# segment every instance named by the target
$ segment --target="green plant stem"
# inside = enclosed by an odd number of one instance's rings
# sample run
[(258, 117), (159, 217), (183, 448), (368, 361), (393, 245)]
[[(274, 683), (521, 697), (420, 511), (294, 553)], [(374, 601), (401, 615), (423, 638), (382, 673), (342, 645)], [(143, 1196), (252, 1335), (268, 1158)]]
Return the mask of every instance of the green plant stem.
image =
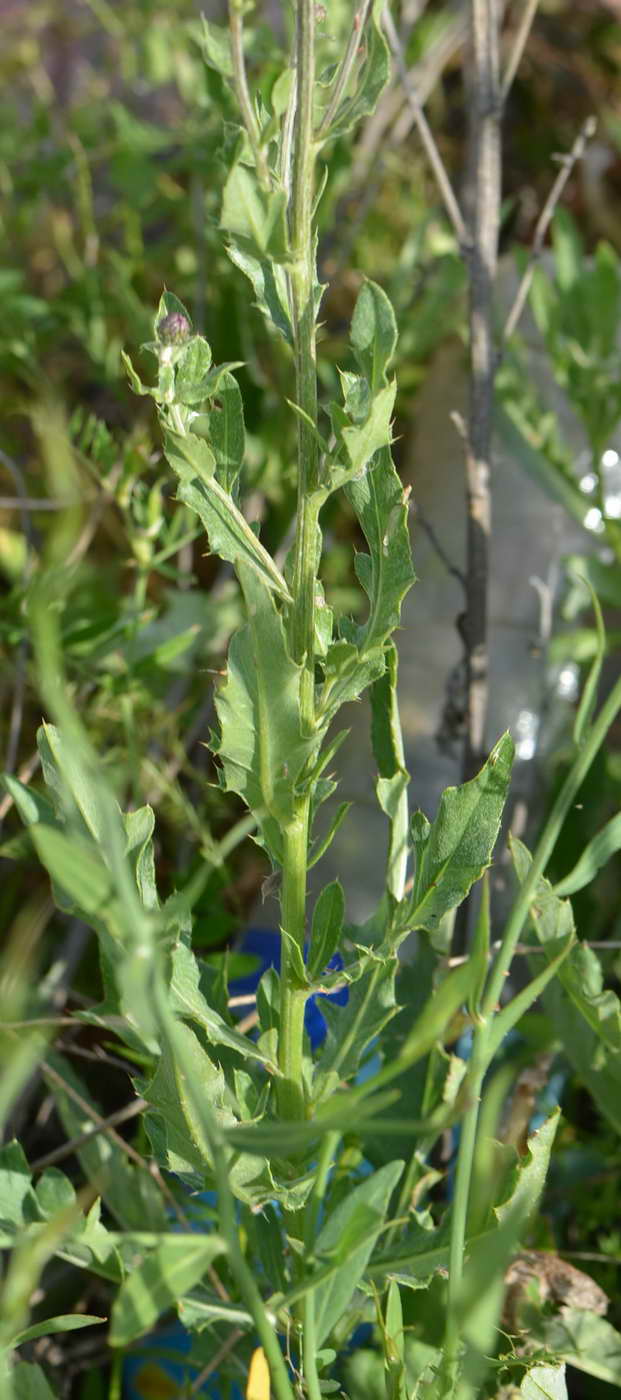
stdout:
[(282, 927), (287, 937), (282, 936), (279, 1053), (279, 1066), (282, 1076), (278, 1089), (279, 1109), (282, 1117), (299, 1120), (306, 1116), (306, 1102), (303, 1080), (303, 1044), (306, 991), (300, 984), (295, 964), (298, 959), (288, 940), (293, 939), (303, 960), (305, 921), (308, 844), (309, 802), (307, 798), (300, 805), (298, 818), (285, 833), (281, 903)]
[(297, 100), (294, 125), (293, 177), (290, 207), (290, 230), (292, 257), (289, 279), (294, 338), (296, 402), (306, 417), (298, 417), (297, 432), (298, 493), (297, 498), (297, 522), (292, 593), (294, 598), (291, 620), (291, 640), (293, 655), (304, 667), (302, 690), (302, 719), (311, 731), (314, 726), (314, 638), (315, 590), (319, 501), (316, 496), (319, 457), (316, 433), (317, 400), (314, 287), (315, 281), (315, 261), (312, 219), (316, 148), (313, 133), (314, 50), (314, 0), (298, 0), (296, 19)]
[(449, 1268), (446, 1321), (441, 1374), (443, 1400), (453, 1396), (458, 1377), (460, 1344), (459, 1305), (464, 1269), (464, 1250), (482, 1084), (487, 1065), (485, 1050), (486, 1028), (482, 1026), (475, 1034), (469, 1081), (472, 1095), (471, 1103), (462, 1121), (456, 1170), (449, 1252)]
[(315, 1296), (314, 1291), (310, 1291), (305, 1298), (303, 1308), (303, 1369), (307, 1393), (309, 1400), (321, 1400), (322, 1395), (316, 1363), (317, 1346), (315, 1320)]
[[(314, 0), (297, 0), (295, 53), (297, 77), (293, 148), (293, 174), (289, 214), (292, 255), (289, 280), (294, 338), (296, 401), (306, 417), (298, 419), (297, 457), (298, 469), (297, 517), (292, 588), (293, 601), (289, 621), (289, 639), (293, 657), (302, 667), (300, 695), (301, 727), (310, 735), (315, 727), (314, 651), (316, 574), (318, 563), (318, 452), (315, 428), (317, 421), (317, 394), (314, 293), (315, 274), (312, 217), (316, 147), (313, 139), (314, 43)], [(295, 950), (282, 938), (279, 1064), (283, 1076), (279, 1088), (279, 1107), (283, 1117), (304, 1118), (306, 1109), (302, 1077), (305, 992), (296, 979), (294, 968)], [(307, 794), (298, 805), (295, 820), (284, 834), (282, 925), (303, 958), (310, 812), (310, 798)]]
[(496, 962), (491, 970), (482, 1003), (482, 1020), (475, 1032), (471, 1063), (468, 1074), (471, 1102), (462, 1123), (455, 1182), (450, 1246), (447, 1318), (441, 1375), (442, 1397), (453, 1397), (457, 1380), (460, 1341), (458, 1307), (462, 1281), (467, 1222), (482, 1084), (490, 1061), (491, 1028), (504, 983), (538, 883), (549, 861), (569, 810), (621, 706), (621, 678), (604, 703), (554, 803), (533, 856), (531, 867), (518, 895), (505, 929)]

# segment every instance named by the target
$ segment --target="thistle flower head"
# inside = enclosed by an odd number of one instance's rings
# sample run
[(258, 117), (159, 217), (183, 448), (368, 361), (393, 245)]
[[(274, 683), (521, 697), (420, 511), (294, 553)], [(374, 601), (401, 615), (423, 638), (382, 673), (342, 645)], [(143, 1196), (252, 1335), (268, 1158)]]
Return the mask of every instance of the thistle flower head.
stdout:
[(188, 318), (179, 312), (170, 312), (157, 323), (156, 332), (160, 343), (167, 346), (177, 346), (185, 342), (191, 336), (191, 326)]

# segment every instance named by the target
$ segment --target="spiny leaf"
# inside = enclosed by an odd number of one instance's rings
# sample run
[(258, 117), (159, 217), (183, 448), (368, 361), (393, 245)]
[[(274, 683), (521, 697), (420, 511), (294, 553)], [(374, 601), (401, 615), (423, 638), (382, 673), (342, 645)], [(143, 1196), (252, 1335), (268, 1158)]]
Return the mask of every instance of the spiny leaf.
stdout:
[(366, 57), (353, 96), (344, 98), (329, 129), (326, 133), (326, 140), (345, 134), (358, 124), (364, 117), (372, 113), (390, 75), (390, 55), (381, 25), (381, 16), (383, 8), (383, 0), (374, 0), (373, 8), (368, 30)]
[(287, 276), (285, 267), (266, 258), (257, 257), (247, 250), (230, 245), (227, 250), (231, 261), (244, 272), (253, 286), (256, 298), (256, 304), (266, 318), (282, 335), (289, 345), (293, 345), (293, 334), (290, 315)]
[(172, 955), (172, 975), (170, 985), (170, 1002), (172, 1010), (201, 1026), (205, 1031), (211, 1043), (225, 1045), (244, 1057), (266, 1065), (272, 1074), (277, 1073), (277, 1066), (262, 1054), (252, 1040), (228, 1025), (214, 1008), (209, 1005), (201, 989), (199, 967), (191, 948), (181, 941), (174, 949)]
[(442, 795), (438, 814), (429, 831), (417, 864), (412, 906), (407, 918), (410, 927), (434, 930), (445, 913), (460, 903), (489, 864), (498, 833), (509, 784), (514, 751), (511, 735), (507, 734), (500, 739), (480, 773), (469, 782), (457, 788), (447, 788)]
[(412, 566), (410, 538), (407, 523), (407, 500), (388, 451), (388, 447), (379, 452), (373, 465), (362, 479), (349, 483), (345, 490), (369, 545), (370, 554), (356, 556), (356, 573), (369, 598), (370, 608), (367, 621), (360, 626), (347, 628), (347, 640), (354, 642), (361, 651), (368, 652), (377, 646), (381, 646), (400, 623), (401, 602), (416, 579)]
[(357, 299), (351, 325), (351, 343), (361, 370), (374, 394), (386, 384), (386, 370), (395, 352), (397, 340), (397, 327), (392, 304), (380, 286), (368, 278), (364, 283)]
[(328, 648), (324, 665), (324, 684), (318, 700), (318, 713), (324, 723), (338, 712), (344, 703), (357, 699), (361, 693), (381, 675), (385, 666), (384, 647), (377, 646), (362, 653), (354, 643), (341, 639)]
[(252, 530), (230, 495), (215, 477), (215, 457), (205, 441), (190, 433), (180, 434), (167, 429), (165, 435), (165, 450), (168, 461), (180, 479), (178, 497), (198, 514), (207, 531), (212, 550), (236, 566), (245, 565), (255, 570), (267, 586), (285, 599), (290, 600), (289, 590), (279, 570)]
[(209, 415), (209, 436), (216, 460), (216, 471), (218, 478), (226, 491), (232, 493), (236, 484), (243, 462), (245, 447), (245, 435), (242, 397), (237, 380), (228, 370), (222, 378), (218, 387), (218, 407), (212, 406)]

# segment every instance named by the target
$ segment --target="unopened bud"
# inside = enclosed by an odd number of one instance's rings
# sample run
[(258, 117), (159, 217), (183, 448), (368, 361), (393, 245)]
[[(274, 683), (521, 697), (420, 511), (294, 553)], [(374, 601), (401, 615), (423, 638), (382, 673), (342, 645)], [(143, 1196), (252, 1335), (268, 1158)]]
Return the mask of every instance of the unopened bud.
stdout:
[(315, 5), (315, 19), (318, 24), (323, 22), (327, 17), (327, 9), (324, 4), (319, 3)]
[(158, 322), (156, 330), (159, 341), (164, 345), (171, 346), (180, 345), (191, 336), (191, 326), (189, 320), (179, 312), (171, 312)]

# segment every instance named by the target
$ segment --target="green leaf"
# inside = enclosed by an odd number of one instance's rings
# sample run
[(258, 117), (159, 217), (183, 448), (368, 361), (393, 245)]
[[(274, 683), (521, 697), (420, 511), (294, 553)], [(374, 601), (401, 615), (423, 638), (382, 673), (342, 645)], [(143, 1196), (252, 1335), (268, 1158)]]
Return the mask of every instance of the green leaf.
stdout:
[(383, 1328), (384, 1362), (387, 1378), (387, 1400), (408, 1400), (408, 1393), (405, 1366), (405, 1341), (403, 1312), (399, 1285), (393, 1278), (389, 1284)]
[(606, 634), (600, 604), (594, 589), (587, 576), (580, 574), (580, 580), (589, 591), (595, 617), (597, 640), (596, 650), (583, 690), (574, 721), (574, 743), (580, 747), (587, 737), (596, 703), (603, 659), (606, 653)]
[(568, 1400), (568, 1395), (565, 1376), (565, 1363), (560, 1365), (538, 1364), (532, 1367), (525, 1375), (520, 1386), (520, 1395), (526, 1400)]
[(242, 238), (252, 254), (261, 258), (268, 255), (275, 261), (286, 261), (290, 255), (287, 224), (287, 197), (284, 190), (265, 192), (261, 187), (255, 172), (238, 160), (230, 171), (224, 187), (220, 226), (238, 238)]
[(617, 1388), (621, 1388), (621, 1334), (604, 1318), (595, 1313), (582, 1309), (563, 1307), (561, 1315), (544, 1320), (541, 1330), (543, 1344), (569, 1365), (587, 1374), (605, 1381)]
[(580, 586), (574, 586), (563, 615), (568, 618), (572, 618), (585, 609), (586, 603), (583, 584), (585, 579), (589, 582), (601, 603), (608, 604), (615, 608), (621, 607), (621, 570), (617, 563), (607, 563), (598, 558), (579, 555), (570, 555), (565, 559), (566, 569), (570, 582), (574, 582), (577, 575), (580, 579)]
[(177, 1307), (180, 1322), (187, 1330), (199, 1332), (218, 1321), (227, 1323), (230, 1327), (237, 1326), (245, 1328), (254, 1327), (254, 1321), (251, 1315), (241, 1306), (225, 1302), (216, 1294), (212, 1294), (204, 1287), (179, 1300)]
[(349, 465), (345, 468), (337, 468), (332, 471), (329, 484), (331, 491), (335, 490), (346, 483), (361, 476), (377, 452), (381, 449), (389, 447), (392, 439), (392, 420), (396, 390), (395, 381), (373, 394), (368, 415), (363, 423), (345, 426), (334, 425), (339, 439), (345, 446)]
[(245, 434), (242, 398), (238, 383), (234, 376), (227, 371), (220, 381), (218, 388), (217, 405), (212, 405), (209, 415), (209, 436), (216, 460), (216, 474), (223, 487), (229, 494), (233, 492), (242, 466), (245, 449)]
[(386, 959), (373, 962), (365, 973), (350, 987), (349, 998), (345, 1007), (334, 1006), (328, 1001), (322, 1002), (321, 1012), (327, 1023), (327, 1035), (317, 1066), (313, 1097), (317, 1104), (333, 1090), (337, 1081), (351, 1078), (357, 1071), (364, 1053), (370, 1043), (396, 1013), (395, 995), (396, 957), (388, 955)]
[(616, 814), (597, 834), (589, 843), (571, 872), (554, 886), (553, 892), (557, 897), (564, 898), (573, 894), (588, 885), (598, 872), (621, 847), (621, 814)]
[[(144, 1088), (144, 1096), (154, 1111), (146, 1116), (146, 1126), (157, 1158), (162, 1166), (188, 1179), (193, 1184), (203, 1184), (211, 1169), (211, 1159), (202, 1121), (195, 1108), (195, 1097), (187, 1082), (190, 1071), (194, 1085), (200, 1085), (201, 1095), (215, 1121), (222, 1126), (231, 1127), (236, 1123), (222, 1068), (204, 1049), (198, 1036), (183, 1022), (178, 1022), (176, 1028), (177, 1045), (181, 1043), (184, 1053), (184, 1068), (180, 1067), (179, 1059), (165, 1039), (155, 1074)], [(263, 1158), (244, 1153), (229, 1163), (230, 1188), (238, 1198), (251, 1205), (262, 1204), (274, 1193)]]
[(566, 939), (560, 940), (561, 946), (555, 957), (552, 954), (554, 945), (548, 945), (550, 958), (547, 966), (533, 977), (526, 987), (520, 990), (497, 1014), (489, 1031), (486, 1046), (490, 1061), (494, 1058), (507, 1034), (517, 1025), (536, 1000), (541, 996), (551, 980), (558, 974), (574, 943), (574, 935), (572, 930)]
[(378, 646), (362, 654), (357, 645), (345, 640), (340, 640), (329, 646), (324, 665), (324, 683), (318, 704), (318, 715), (324, 722), (334, 717), (344, 703), (357, 699), (359, 695), (381, 675), (385, 667), (385, 654), (383, 646)]
[(397, 341), (397, 327), (392, 304), (380, 286), (371, 280), (365, 280), (358, 296), (352, 320), (350, 339), (356, 358), (373, 394), (377, 393), (386, 383), (386, 370), (395, 352)]
[(378, 453), (376, 461), (363, 478), (348, 484), (345, 490), (369, 545), (370, 555), (361, 554), (356, 557), (356, 573), (369, 598), (370, 609), (367, 621), (360, 626), (349, 628), (347, 638), (365, 652), (381, 646), (399, 624), (402, 599), (415, 581), (411, 558), (411, 548), (407, 520), (407, 498), (391, 459), (389, 450), (385, 448)]
[(561, 1112), (557, 1109), (528, 1140), (528, 1152), (525, 1159), (519, 1159), (508, 1199), (494, 1210), (499, 1222), (497, 1228), (469, 1243), (468, 1256), (457, 1306), (460, 1334), (471, 1349), (469, 1371), (471, 1379), (482, 1376), (487, 1368), (486, 1358), (494, 1347), (504, 1291), (504, 1275), (510, 1259), (530, 1217), (536, 1209), (544, 1187), (552, 1148)]
[[(282, 575), (229, 494), (215, 477), (215, 457), (205, 441), (192, 434), (178, 434), (167, 428), (165, 434), (164, 447), (168, 461), (179, 477), (178, 498), (198, 514), (208, 534), (212, 550), (237, 567), (240, 563), (253, 569), (266, 585), (283, 598), (290, 601), (290, 594)], [(209, 464), (213, 464), (211, 475), (207, 475)]]
[(44, 795), (29, 788), (18, 779), (8, 773), (2, 776), (2, 785), (11, 796), (21, 819), (27, 827), (36, 824), (43, 824), (53, 826), (58, 826), (53, 806)]
[(18, 1346), (42, 1336), (46, 1336), (56, 1333), (65, 1333), (104, 1323), (106, 1319), (98, 1316), (76, 1313), (52, 1317), (29, 1327), (20, 1333), (14, 1340), (13, 1345)]
[(346, 134), (364, 118), (374, 112), (378, 99), (390, 76), (390, 55), (381, 24), (383, 0), (374, 0), (373, 8), (367, 30), (366, 58), (353, 95), (344, 99), (340, 105), (324, 139), (331, 139)]
[(116, 894), (122, 903), (126, 924), (133, 930), (144, 929), (135, 880), (126, 857), (127, 836), (123, 818), (116, 799), (106, 783), (96, 757), (81, 730), (76, 717), (68, 720), (66, 729), (62, 731), (54, 725), (44, 723), (37, 732), (37, 741), (43, 773), (57, 813), (64, 820), (68, 815), (74, 827), (77, 813), (90, 840), (93, 856), (106, 862)]
[(185, 942), (179, 942), (172, 952), (172, 974), (169, 991), (171, 1010), (201, 1026), (206, 1033), (211, 1043), (225, 1045), (245, 1058), (254, 1060), (266, 1066), (271, 1075), (278, 1073), (277, 1065), (266, 1057), (251, 1040), (226, 1024), (221, 1015), (209, 1005), (201, 989), (199, 965), (191, 949)]
[(124, 924), (122, 908), (115, 896), (110, 873), (97, 854), (95, 845), (76, 835), (69, 836), (60, 829), (39, 825), (29, 828), (40, 860), (59, 889), (59, 906), (68, 912), (80, 912), (88, 923), (96, 927), (103, 924), (115, 939), (122, 941)]
[[(603, 973), (597, 956), (586, 944), (578, 942), (558, 970), (557, 976), (544, 991), (544, 1005), (556, 1033), (561, 1038), (566, 1055), (595, 1100), (600, 1110), (617, 1131), (621, 1134), (621, 1003), (613, 990), (603, 990)], [(533, 895), (530, 910), (530, 919), (538, 939), (548, 955), (555, 939), (566, 935), (574, 927), (571, 905), (557, 896), (547, 880), (541, 878)], [(524, 882), (531, 863), (531, 855), (522, 843), (513, 839), (510, 847), (519, 882)]]
[(259, 258), (244, 249), (228, 246), (228, 254), (233, 263), (242, 270), (253, 286), (256, 298), (256, 305), (265, 317), (283, 336), (289, 345), (293, 346), (293, 333), (289, 305), (287, 274), (284, 267), (267, 259)]
[(458, 788), (446, 788), (442, 796), (438, 814), (432, 825), (416, 869), (411, 911), (407, 917), (410, 928), (422, 928), (433, 932), (447, 911), (459, 905), (490, 863), (498, 833), (509, 784), (515, 745), (510, 735), (506, 733), (498, 742), (484, 766), (475, 778)]
[[(167, 1042), (163, 1046), (155, 1074), (144, 1087), (143, 1095), (163, 1124), (163, 1135), (161, 1139), (152, 1114), (148, 1114), (145, 1121), (157, 1155), (164, 1166), (186, 1176), (202, 1178), (210, 1169), (210, 1157), (201, 1124), (195, 1115), (191, 1093), (186, 1080)], [(201, 1093), (207, 1098), (212, 1113), (224, 1122), (234, 1122), (234, 1115), (225, 1105), (225, 1083), (222, 1071), (212, 1060), (201, 1044), (195, 1032), (181, 1021), (178, 1025), (178, 1038), (183, 1041), (188, 1062), (192, 1067), (194, 1082), (201, 1085)]]
[(294, 813), (296, 784), (317, 742), (302, 735), (299, 710), (301, 669), (289, 656), (282, 622), (268, 590), (255, 572), (240, 566), (240, 576), (248, 613), (248, 622), (234, 636), (229, 651), (226, 680), (215, 696), (221, 734), (213, 749), (222, 762), (225, 789), (240, 794), (260, 823), (265, 839), (278, 849), (280, 829), (290, 821)]
[(153, 811), (148, 804), (125, 814), (123, 819), (127, 836), (127, 854), (135, 871), (136, 883), (143, 906), (148, 910), (154, 911), (160, 908), (155, 879), (155, 868), (153, 842), (155, 819)]
[(39, 1365), (19, 1361), (10, 1373), (11, 1391), (11, 1400), (57, 1400), (55, 1393), (51, 1388), (45, 1374)]
[(490, 895), (488, 874), (484, 874), (482, 881), (481, 900), (470, 951), (470, 960), (473, 970), (473, 984), (468, 1003), (468, 1008), (472, 1016), (476, 1018), (479, 1013), (488, 973), (490, 945)]
[(375, 786), (380, 806), (389, 819), (390, 833), (385, 886), (398, 904), (404, 896), (409, 850), (409, 811), (407, 793), (409, 776), (406, 770), (397, 697), (398, 656), (395, 646), (391, 641), (386, 647), (386, 668), (382, 676), (375, 681), (371, 690), (371, 707), (372, 711), (371, 732), (373, 751), (378, 767), (379, 776)]
[(335, 880), (323, 889), (317, 899), (313, 913), (310, 949), (307, 962), (307, 970), (309, 978), (318, 977), (327, 966), (339, 945), (341, 939), (345, 908), (343, 889), (339, 881)]
[(353, 804), (347, 800), (338, 805), (337, 809), (324, 835), (315, 841), (310, 852), (307, 866), (309, 870), (321, 859), (328, 849), (333, 839)]
[(571, 293), (577, 284), (581, 282), (584, 272), (585, 257), (583, 245), (574, 220), (568, 211), (561, 208), (555, 212), (552, 229), (552, 241), (554, 253), (556, 281), (563, 293)]
[(208, 21), (201, 13), (201, 47), (206, 64), (215, 70), (223, 77), (230, 78), (233, 72), (231, 54), (229, 33), (225, 27)]
[(123, 1347), (150, 1329), (161, 1314), (169, 1310), (192, 1288), (199, 1282), (214, 1259), (226, 1251), (226, 1242), (216, 1233), (205, 1236), (194, 1234), (172, 1234), (163, 1239), (160, 1245), (143, 1259), (138, 1256), (129, 1275), (122, 1284), (112, 1307), (109, 1341), (113, 1347)]
[(26, 1157), (20, 1144), (15, 1140), (8, 1143), (0, 1149), (0, 1247), (7, 1247), (12, 1244), (16, 1234), (23, 1229), (27, 1222), (38, 1218), (38, 1209), (35, 1195), (31, 1185), (31, 1171)]
[(162, 293), (154, 319), (153, 324), (153, 330), (154, 336), (157, 336), (157, 329), (160, 321), (171, 315), (179, 315), (185, 318), (191, 328), (192, 323), (192, 319), (187, 308), (179, 298), (173, 293), (166, 289)]
[(433, 991), (433, 995), (427, 999), (397, 1054), (384, 1064), (381, 1070), (364, 1083), (351, 1090), (351, 1094), (361, 1100), (380, 1087), (398, 1077), (430, 1052), (432, 1048), (450, 1034), (453, 1021), (456, 1014), (469, 997), (475, 973), (469, 963), (465, 963), (451, 970)]
[[(106, 1206), (123, 1230), (146, 1228), (158, 1231), (166, 1228), (166, 1209), (159, 1187), (147, 1171), (130, 1161), (119, 1145), (105, 1133), (95, 1133), (75, 1150), (86, 1179), (101, 1181), (101, 1192)], [(46, 1081), (68, 1138), (77, 1137), (105, 1115), (102, 1105), (92, 1097), (87, 1086), (65, 1058), (53, 1051), (48, 1051), (47, 1061), (67, 1086), (67, 1091), (55, 1079)], [(71, 1098), (68, 1089), (74, 1089), (93, 1110), (93, 1120)], [(96, 1220), (94, 1216), (83, 1239), (97, 1244)]]
[(321, 1345), (345, 1311), (356, 1289), (364, 1276), (374, 1245), (382, 1227), (392, 1193), (401, 1176), (404, 1163), (394, 1162), (382, 1168), (353, 1189), (326, 1220), (315, 1243), (314, 1252), (320, 1259), (322, 1255), (333, 1255), (343, 1263), (330, 1280), (318, 1285), (315, 1291), (315, 1310), (317, 1345)]
[(157, 389), (144, 385), (137, 373), (129, 356), (123, 351), (121, 351), (121, 360), (127, 374), (129, 382), (132, 392), (139, 396), (150, 396), (157, 400), (159, 396)]
[(175, 400), (180, 403), (189, 406), (202, 402), (205, 396), (205, 388), (212, 362), (211, 348), (203, 336), (195, 335), (181, 346), (175, 360)]

